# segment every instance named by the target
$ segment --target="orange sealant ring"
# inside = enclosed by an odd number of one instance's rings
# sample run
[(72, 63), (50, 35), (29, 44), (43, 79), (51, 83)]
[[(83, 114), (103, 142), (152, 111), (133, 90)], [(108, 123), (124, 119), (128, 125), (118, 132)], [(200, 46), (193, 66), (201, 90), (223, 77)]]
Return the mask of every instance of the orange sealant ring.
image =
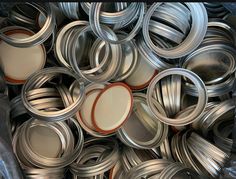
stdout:
[[(109, 134), (113, 133), (121, 127), (128, 119), (131, 114), (133, 107), (133, 99), (132, 90), (125, 84), (121, 82), (118, 82), (110, 84), (103, 89), (98, 95), (96, 98), (92, 108), (92, 122), (95, 128), (99, 133), (104, 134)], [(115, 86), (121, 86), (125, 87), (128, 91), (130, 96), (131, 102), (130, 109), (128, 114), (125, 119), (120, 125), (113, 129), (109, 130), (104, 130), (99, 127), (96, 123), (95, 114), (94, 115), (95, 111), (95, 108), (99, 99), (103, 93), (107, 90), (112, 87), (114, 87)]]

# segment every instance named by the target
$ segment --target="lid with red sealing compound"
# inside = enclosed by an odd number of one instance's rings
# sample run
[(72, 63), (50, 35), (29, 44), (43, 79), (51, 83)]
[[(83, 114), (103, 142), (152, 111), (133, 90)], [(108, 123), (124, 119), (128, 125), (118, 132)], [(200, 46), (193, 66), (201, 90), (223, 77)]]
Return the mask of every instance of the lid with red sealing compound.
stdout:
[(104, 134), (108, 134), (113, 132), (119, 129), (123, 123), (127, 120), (132, 110), (133, 103), (133, 99), (132, 92), (128, 86), (123, 83), (117, 82), (119, 83), (114, 83), (109, 85), (101, 91), (99, 95), (97, 97), (93, 105), (92, 112), (92, 122), (94, 126), (97, 131)]

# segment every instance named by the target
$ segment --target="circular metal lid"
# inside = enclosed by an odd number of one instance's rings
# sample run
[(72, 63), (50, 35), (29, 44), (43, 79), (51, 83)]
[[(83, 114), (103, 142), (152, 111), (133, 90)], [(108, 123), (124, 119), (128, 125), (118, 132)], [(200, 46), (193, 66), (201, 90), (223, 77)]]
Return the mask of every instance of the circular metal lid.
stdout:
[(92, 113), (92, 119), (94, 126), (96, 130), (102, 133), (111, 133), (117, 130), (128, 118), (131, 112), (131, 111), (133, 104), (133, 98), (132, 93), (128, 86), (127, 86), (123, 83), (114, 83), (109, 85), (104, 89), (101, 92), (97, 97), (93, 106)]
[[(43, 45), (37, 45), (32, 47), (26, 48), (18, 48), (10, 45), (3, 41), (0, 41), (0, 64), (6, 77), (7, 82), (9, 82), (15, 84), (23, 84), (28, 77), (35, 72), (43, 68), (45, 64), (46, 58), (46, 54), (45, 49)], [(12, 30), (5, 32), (6, 35), (12, 38), (23, 38), (31, 36), (33, 34), (29, 31), (16, 29), (17, 30)]]
[(32, 148), (34, 151), (35, 152), (41, 155), (49, 158), (56, 157), (61, 153), (62, 147), (61, 141), (60, 138), (56, 132), (52, 129), (46, 126), (41, 126), (37, 125), (30, 128), (29, 132), (30, 136), (30, 144)]

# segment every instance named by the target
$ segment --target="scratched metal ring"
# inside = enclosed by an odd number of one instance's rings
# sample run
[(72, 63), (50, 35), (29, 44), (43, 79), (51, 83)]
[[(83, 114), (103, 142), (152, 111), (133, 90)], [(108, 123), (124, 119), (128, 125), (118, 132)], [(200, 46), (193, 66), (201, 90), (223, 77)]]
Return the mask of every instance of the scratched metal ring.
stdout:
[(151, 17), (154, 12), (162, 3), (155, 3), (150, 6), (150, 7), (146, 13), (144, 18), (143, 23), (142, 33), (145, 41), (149, 47), (150, 48), (160, 56), (165, 58), (169, 58), (173, 59), (182, 57), (190, 53), (198, 47), (202, 41), (206, 33), (207, 29), (208, 18), (207, 17), (207, 13), (203, 3), (185, 3), (185, 5), (189, 8), (191, 15), (192, 21), (192, 25), (189, 33), (183, 42), (179, 45), (175, 47), (168, 49), (164, 49), (157, 46), (153, 43), (150, 37), (149, 32), (149, 24)]
[(36, 3), (26, 3), (29, 5), (34, 7), (35, 8), (47, 17), (44, 25), (37, 33), (27, 38), (22, 39), (10, 38), (3, 33), (4, 32), (4, 28), (0, 30), (0, 38), (10, 45), (17, 47), (30, 47), (36, 45), (38, 45), (46, 41), (50, 36), (52, 34), (55, 27), (55, 18), (54, 18), (50, 3), (47, 3), (43, 6), (40, 5)]
[[(158, 119), (164, 123), (175, 126), (180, 126), (189, 124), (196, 120), (199, 115), (201, 115), (204, 110), (207, 103), (208, 97), (207, 98), (206, 88), (202, 80), (194, 73), (188, 70), (181, 68), (173, 68), (162, 71), (157, 75), (156, 75), (150, 83), (148, 87), (147, 94), (147, 101), (148, 105), (153, 113), (156, 117)], [(165, 77), (171, 75), (179, 75), (184, 76), (190, 79), (194, 84), (198, 90), (198, 94), (199, 96), (197, 105), (195, 109), (187, 116), (177, 120), (178, 119), (173, 119), (163, 116), (155, 107), (153, 101), (152, 103), (152, 99), (154, 92), (155, 87), (158, 82)]]
[[(52, 67), (50, 68), (46, 68), (37, 72), (30, 76), (22, 88), (21, 98), (24, 105), (29, 114), (37, 119), (48, 121), (56, 121), (65, 120), (73, 116), (77, 111), (83, 102), (84, 98), (84, 84), (79, 76), (72, 72), (72, 71), (62, 67)], [(77, 80), (80, 87), (80, 95), (74, 102), (74, 103), (64, 109), (57, 111), (46, 111), (38, 110), (32, 106), (30, 102), (28, 101), (27, 96), (28, 91), (33, 89), (37, 87), (38, 88), (39, 88), (49, 80), (45, 79), (42, 81), (43, 80), (39, 80), (39, 79), (48, 75), (52, 77), (53, 78), (59, 75), (60, 74), (62, 74), (67, 75), (76, 79)], [(36, 82), (40, 83), (40, 85), (35, 85)]]

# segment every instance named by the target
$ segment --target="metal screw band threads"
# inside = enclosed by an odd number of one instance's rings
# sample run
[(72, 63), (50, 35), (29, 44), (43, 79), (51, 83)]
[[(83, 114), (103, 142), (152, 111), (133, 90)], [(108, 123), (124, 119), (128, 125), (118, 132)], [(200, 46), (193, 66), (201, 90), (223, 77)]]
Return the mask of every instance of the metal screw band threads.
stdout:
[(151, 17), (153, 13), (162, 3), (154, 3), (154, 4), (150, 6), (150, 7), (146, 13), (143, 21), (143, 25), (142, 32), (144, 39), (148, 46), (160, 56), (166, 58), (171, 58), (173, 59), (182, 57), (190, 53), (198, 47), (202, 41), (206, 33), (208, 20), (206, 10), (203, 4), (201, 3), (185, 3), (189, 9), (191, 13), (192, 21), (192, 26), (188, 35), (184, 41), (179, 45), (170, 49), (163, 49), (156, 46), (155, 45), (152, 41), (149, 35), (149, 24)]
[(101, 5), (102, 7), (102, 3), (91, 3), (91, 6), (89, 12), (89, 19), (91, 27), (96, 35), (97, 35), (104, 40), (110, 43), (115, 44), (119, 44), (124, 43), (132, 39), (135, 37), (141, 28), (141, 25), (143, 21), (144, 11), (144, 3), (140, 3), (136, 6), (139, 6), (139, 11), (138, 11), (139, 16), (138, 20), (136, 24), (132, 30), (127, 37), (121, 40), (114, 40), (108, 37), (101, 27), (99, 20)]
[[(56, 121), (65, 120), (73, 116), (78, 110), (84, 99), (84, 84), (81, 80), (80, 77), (69, 70), (65, 68), (61, 67), (52, 67), (50, 68), (46, 68), (31, 75), (23, 86), (22, 89), (22, 93), (21, 95), (22, 101), (27, 110), (29, 114), (38, 119), (48, 121)], [(68, 75), (75, 78), (78, 82), (80, 86), (80, 96), (75, 100), (73, 104), (62, 110), (58, 111), (44, 112), (46, 111), (40, 111), (32, 107), (26, 96), (30, 86), (32, 82), (33, 82), (41, 76), (48, 75), (53, 75), (54, 77), (58, 75), (59, 74), (63, 74)], [(48, 81), (43, 81), (45, 82), (40, 85), (42, 85)]]
[[(119, 152), (118, 143), (110, 138), (102, 138), (104, 139), (98, 138), (91, 138), (84, 142), (84, 148), (81, 154), (77, 159), (75, 162), (70, 165), (70, 170), (73, 174), (78, 176), (81, 177), (90, 177), (99, 175), (107, 171), (113, 167), (117, 161), (119, 156)], [(84, 154), (90, 150), (94, 150), (94, 152), (92, 151), (90, 152), (95, 153), (97, 149), (100, 154), (102, 150), (106, 150), (106, 147), (109, 151), (107, 155), (107, 156), (103, 158), (103, 160), (95, 162), (94, 164), (83, 164), (82, 158)], [(101, 147), (98, 148), (94, 146), (101, 146)], [(102, 145), (103, 143), (107, 145)]]
[(46, 5), (44, 6), (40, 6), (39, 4), (35, 3), (26, 3), (29, 5), (34, 7), (35, 8), (47, 17), (44, 25), (39, 32), (32, 36), (24, 39), (16, 39), (10, 38), (3, 33), (3, 30), (5, 29), (0, 30), (0, 38), (10, 45), (17, 47), (30, 47), (36, 45), (38, 45), (46, 41), (50, 36), (53, 32), (55, 27), (55, 18), (54, 18), (50, 3), (46, 3)]
[[(161, 72), (155, 77), (153, 79), (150, 83), (148, 87), (147, 94), (147, 101), (148, 105), (155, 116), (164, 123), (171, 125), (181, 126), (182, 125), (186, 125), (193, 122), (204, 110), (208, 99), (207, 97), (206, 88), (202, 80), (194, 73), (188, 70), (180, 68), (170, 68), (172, 69), (168, 69)], [(193, 112), (187, 116), (177, 120), (178, 119), (173, 119), (165, 117), (156, 110), (154, 104), (153, 104), (151, 99), (152, 99), (154, 89), (156, 84), (163, 78), (170, 75), (182, 75), (190, 79), (198, 89), (199, 96), (197, 105)]]

